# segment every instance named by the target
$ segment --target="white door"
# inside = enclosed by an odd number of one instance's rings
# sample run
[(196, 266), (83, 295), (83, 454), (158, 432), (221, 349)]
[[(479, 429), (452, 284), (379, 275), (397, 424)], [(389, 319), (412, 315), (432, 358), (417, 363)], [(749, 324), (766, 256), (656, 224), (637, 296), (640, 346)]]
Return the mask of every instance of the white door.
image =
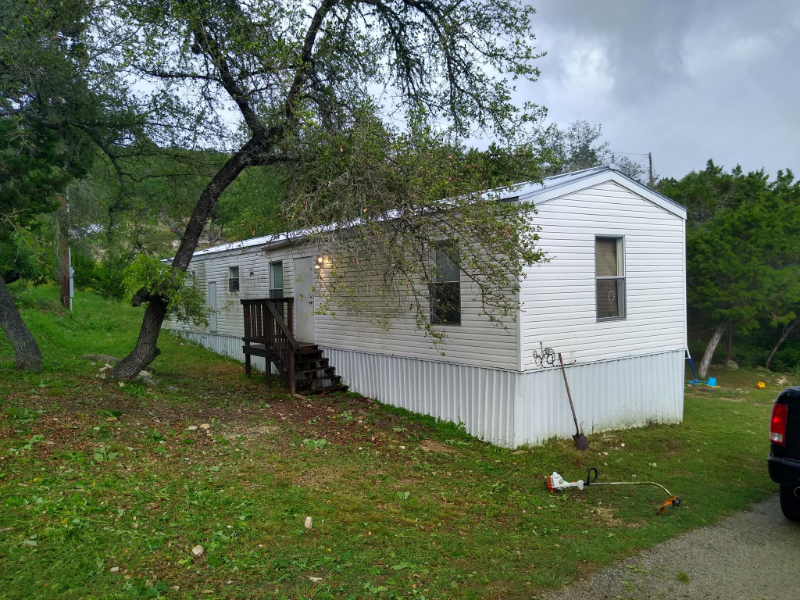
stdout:
[(295, 282), (294, 289), (296, 320), (295, 336), (298, 341), (310, 343), (314, 343), (315, 337), (314, 292), (316, 280), (316, 273), (312, 257), (294, 258), (294, 270)]
[(217, 303), (216, 282), (208, 282), (208, 289), (207, 302), (209, 309), (209, 331), (213, 332), (217, 332)]

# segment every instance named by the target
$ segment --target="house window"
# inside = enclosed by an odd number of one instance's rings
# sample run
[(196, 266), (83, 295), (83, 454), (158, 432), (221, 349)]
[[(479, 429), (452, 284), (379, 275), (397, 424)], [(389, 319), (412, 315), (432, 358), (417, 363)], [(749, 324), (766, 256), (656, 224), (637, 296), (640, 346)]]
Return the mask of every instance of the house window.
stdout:
[(595, 246), (596, 252), (596, 307), (598, 320), (625, 318), (625, 283), (624, 260), (624, 245), (623, 238), (617, 237), (597, 237)]
[(229, 267), (229, 278), (228, 282), (229, 286), (229, 292), (238, 292), (240, 288), (239, 283), (239, 267)]
[(431, 315), (431, 322), (436, 323), (461, 324), (461, 309), (460, 258), (457, 244), (452, 241), (435, 242), (431, 249), (431, 258), (434, 269), (430, 295)]
[(284, 286), (283, 265), (282, 261), (277, 261), (270, 264), (270, 298), (284, 298)]

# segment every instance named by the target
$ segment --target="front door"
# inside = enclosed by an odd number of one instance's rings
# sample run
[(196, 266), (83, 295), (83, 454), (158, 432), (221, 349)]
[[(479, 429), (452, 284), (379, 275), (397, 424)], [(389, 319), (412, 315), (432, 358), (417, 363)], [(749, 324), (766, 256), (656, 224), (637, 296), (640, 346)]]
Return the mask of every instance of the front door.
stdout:
[(298, 341), (310, 343), (315, 343), (314, 291), (316, 280), (316, 274), (312, 257), (294, 258), (294, 268), (295, 284), (294, 288), (296, 319), (296, 327), (295, 336)]
[(216, 282), (208, 282), (208, 289), (207, 302), (209, 310), (209, 331), (213, 332), (217, 332), (217, 305)]

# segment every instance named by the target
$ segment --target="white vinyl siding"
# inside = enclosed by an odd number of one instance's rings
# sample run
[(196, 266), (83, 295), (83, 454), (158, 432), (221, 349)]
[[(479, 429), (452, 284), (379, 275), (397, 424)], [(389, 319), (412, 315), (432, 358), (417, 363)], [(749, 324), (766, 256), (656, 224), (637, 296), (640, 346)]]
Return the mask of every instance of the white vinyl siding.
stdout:
[[(270, 294), (270, 260), (283, 260), (284, 268), (284, 287), (286, 296), (292, 296), (292, 252), (290, 247), (276, 248), (268, 257), (261, 246), (202, 255), (192, 258), (190, 269), (196, 273), (196, 286), (202, 290), (207, 290), (207, 282), (213, 281), (222, 282), (217, 284), (217, 330), (218, 334), (243, 337), (243, 313), (240, 299), (267, 298)], [(231, 267), (238, 267), (239, 281), (239, 292), (229, 292), (228, 281)], [(174, 330), (197, 331), (208, 331), (208, 328), (202, 330), (191, 324), (179, 323), (170, 318), (168, 328)]]
[[(414, 315), (410, 312), (390, 319), (387, 329), (359, 315), (349, 314), (347, 310), (337, 309), (334, 314), (318, 314), (315, 319), (316, 343), (323, 347), (462, 364), (517, 370), (517, 326), (509, 319), (505, 328), (491, 323), (488, 317), (481, 315), (481, 304), (477, 297), (478, 288), (464, 281), (461, 292), (461, 325), (457, 327), (446, 326), (447, 338), (441, 346), (435, 346), (416, 326)], [(229, 293), (226, 286), (218, 286), (218, 333), (225, 335), (243, 337), (243, 316), (240, 299), (269, 297), (271, 288), (271, 264), (281, 261), (283, 265), (284, 297), (294, 297), (294, 258), (316, 254), (307, 248), (286, 246), (268, 251), (258, 247), (207, 254), (193, 258), (190, 268), (197, 272), (199, 289), (206, 289), (205, 282), (211, 280), (226, 281), (230, 266), (239, 266), (240, 278), (240, 292)], [(208, 331), (170, 320), (168, 327), (175, 330)]]
[(460, 323), (457, 327), (446, 323), (434, 324), (435, 328), (444, 332), (447, 336), (441, 346), (434, 346), (432, 342), (416, 325), (414, 314), (410, 311), (391, 317), (384, 327), (360, 315), (338, 308), (331, 314), (316, 315), (316, 343), (321, 346), (335, 349), (445, 362), (456, 364), (492, 367), (517, 370), (517, 327), (510, 318), (505, 322), (506, 328), (493, 323), (481, 312), (482, 308), (477, 287), (471, 281), (461, 280)]
[[(540, 242), (551, 262), (527, 268), (521, 294), (522, 366), (524, 370), (536, 370), (532, 353), (548, 346), (563, 354), (566, 362), (582, 363), (683, 349), (685, 345), (684, 239), (683, 220), (616, 183), (609, 181), (541, 203), (534, 221), (541, 226)], [(625, 319), (597, 320), (595, 240), (602, 237), (624, 238)]]

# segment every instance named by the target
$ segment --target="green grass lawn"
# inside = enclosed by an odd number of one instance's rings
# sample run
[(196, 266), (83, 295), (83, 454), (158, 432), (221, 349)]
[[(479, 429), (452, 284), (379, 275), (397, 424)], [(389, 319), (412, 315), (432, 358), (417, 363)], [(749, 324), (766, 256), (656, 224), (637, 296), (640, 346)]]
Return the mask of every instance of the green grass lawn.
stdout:
[[(687, 390), (684, 424), (590, 435), (591, 451), (578, 453), (569, 439), (514, 452), (479, 442), (455, 426), (387, 407), (351, 394), (300, 401), (243, 374), (243, 366), (163, 333), (160, 344), (163, 354), (152, 364), (163, 386), (156, 390), (101, 378), (100, 365), (80, 358), (85, 352), (124, 356), (135, 340), (142, 311), (79, 292), (71, 315), (58, 308), (54, 288), (42, 288), (21, 293), (22, 313), (45, 354), (45, 371), (31, 375), (14, 370), (11, 346), (0, 336), (0, 598), (510, 598), (530, 598), (542, 589), (566, 583), (612, 561), (747, 507), (777, 490), (766, 475), (767, 425), (771, 401), (781, 386), (778, 375), (748, 371), (715, 371), (722, 388), (711, 391)], [(599, 488), (549, 495), (544, 478), (556, 469), (569, 479), (582, 478), (588, 466), (597, 466), (602, 480), (658, 480), (683, 498), (683, 505), (658, 518), (654, 511), (665, 495), (651, 487)], [(755, 390), (759, 378), (768, 383), (765, 391)], [(313, 529), (304, 528), (306, 516), (313, 517)], [(198, 544), (205, 549), (199, 557), (191, 552)]]

